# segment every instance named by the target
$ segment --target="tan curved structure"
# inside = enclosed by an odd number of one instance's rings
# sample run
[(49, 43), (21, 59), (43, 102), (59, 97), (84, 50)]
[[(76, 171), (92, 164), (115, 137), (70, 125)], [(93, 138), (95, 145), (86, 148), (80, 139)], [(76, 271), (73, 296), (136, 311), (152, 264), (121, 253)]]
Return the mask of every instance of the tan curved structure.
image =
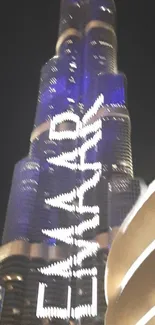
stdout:
[(133, 209), (120, 228), (112, 245), (107, 262), (105, 278), (105, 291), (108, 307), (106, 315), (106, 325), (136, 325), (155, 324), (155, 243), (155, 183), (154, 181), (140, 198)]
[(80, 39), (82, 37), (81, 33), (77, 30), (73, 28), (69, 28), (63, 32), (60, 36), (56, 45), (56, 52), (58, 56), (60, 51), (61, 46), (69, 37), (73, 37), (74, 36)]
[(45, 244), (30, 244), (29, 242), (21, 240), (16, 240), (18, 241), (11, 242), (7, 244), (0, 247), (0, 262), (1, 262), (10, 257), (15, 256), (22, 256), (26, 257), (30, 259), (43, 259), (47, 261), (58, 260), (60, 260), (68, 257), (69, 256), (69, 252), (66, 245), (66, 249), (62, 249), (61, 247), (57, 246), (49, 246)]
[(98, 20), (94, 20), (90, 21), (86, 26), (85, 29), (85, 33), (88, 34), (92, 29), (97, 28), (104, 28), (110, 31), (114, 34), (114, 35), (116, 39), (116, 34), (114, 28), (109, 24), (105, 22)]
[[(50, 246), (43, 243), (34, 243), (32, 244), (27, 241), (22, 240), (18, 240), (16, 241), (10, 242), (0, 247), (0, 262), (1, 262), (10, 257), (15, 256), (22, 256), (26, 257), (30, 259), (43, 259), (50, 262), (50, 261), (54, 260), (61, 260), (66, 258), (71, 255), (70, 254), (67, 244), (65, 248), (60, 246)], [(106, 249), (108, 248), (109, 241), (109, 237), (108, 233), (102, 233), (95, 238), (96, 242), (99, 244), (101, 248)]]
[[(103, 106), (93, 118), (89, 120), (89, 123), (95, 122), (97, 119), (109, 116), (116, 117), (124, 118), (129, 119), (129, 116), (125, 114), (120, 113), (115, 111), (109, 112), (109, 107)], [(30, 139), (31, 143), (37, 139), (45, 132), (50, 130), (51, 120), (48, 120), (38, 126), (32, 131)]]

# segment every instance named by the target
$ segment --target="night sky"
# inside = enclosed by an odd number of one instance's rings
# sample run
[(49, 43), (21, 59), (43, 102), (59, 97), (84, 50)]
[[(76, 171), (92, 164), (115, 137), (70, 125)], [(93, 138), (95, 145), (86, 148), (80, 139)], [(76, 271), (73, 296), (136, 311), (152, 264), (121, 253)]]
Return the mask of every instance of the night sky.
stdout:
[[(0, 12), (0, 100), (1, 109), (0, 130), (1, 134), (0, 141), (1, 152), (0, 161), (1, 165), (0, 174), (1, 203), (0, 206), (0, 233), (2, 232), (11, 182), (14, 164), (28, 153), (30, 132), (32, 131), (35, 113), (39, 83), (40, 71), (41, 67), (48, 59), (54, 55), (59, 19), (59, 0), (48, 0), (14, 1), (2, 0)], [(155, 91), (155, 15), (154, 0), (117, 0), (117, 10), (118, 59), (119, 70), (126, 74), (128, 81), (128, 106), (131, 118), (132, 126), (132, 140), (133, 156), (135, 175), (142, 178), (149, 184), (155, 177)]]

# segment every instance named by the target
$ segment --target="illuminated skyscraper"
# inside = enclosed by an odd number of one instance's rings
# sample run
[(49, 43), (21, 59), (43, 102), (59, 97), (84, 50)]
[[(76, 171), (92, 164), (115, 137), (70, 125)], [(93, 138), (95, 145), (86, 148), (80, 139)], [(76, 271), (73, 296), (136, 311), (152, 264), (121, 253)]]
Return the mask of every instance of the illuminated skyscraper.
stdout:
[(108, 233), (116, 230), (124, 219), (136, 200), (140, 192), (140, 181), (133, 178), (132, 158), (130, 136), (130, 120), (126, 105), (126, 78), (117, 71), (117, 41), (115, 31), (115, 8), (113, 0), (62, 0), (59, 34), (56, 50), (56, 56), (47, 62), (42, 70), (40, 88), (34, 129), (31, 136), (31, 143), (28, 157), (17, 163), (14, 173), (1, 250), (1, 276), (5, 282), (6, 286), (2, 315), (3, 324), (17, 324), (15, 325), (67, 323), (71, 320), (82, 324), (103, 323), (104, 311), (104, 292), (103, 288), (104, 270), (104, 258), (109, 246)]

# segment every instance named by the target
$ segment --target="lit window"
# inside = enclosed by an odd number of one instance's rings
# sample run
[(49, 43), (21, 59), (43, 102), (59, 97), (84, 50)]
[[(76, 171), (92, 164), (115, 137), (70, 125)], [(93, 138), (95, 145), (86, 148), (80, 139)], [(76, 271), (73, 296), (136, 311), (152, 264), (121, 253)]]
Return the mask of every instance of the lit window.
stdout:
[(12, 308), (14, 309), (12, 310), (14, 315), (19, 315), (20, 314), (20, 310), (16, 308)]
[(17, 280), (19, 281), (23, 281), (23, 278), (21, 276), (17, 276)]
[(6, 276), (6, 280), (10, 280), (9, 281), (12, 279), (11, 276)]

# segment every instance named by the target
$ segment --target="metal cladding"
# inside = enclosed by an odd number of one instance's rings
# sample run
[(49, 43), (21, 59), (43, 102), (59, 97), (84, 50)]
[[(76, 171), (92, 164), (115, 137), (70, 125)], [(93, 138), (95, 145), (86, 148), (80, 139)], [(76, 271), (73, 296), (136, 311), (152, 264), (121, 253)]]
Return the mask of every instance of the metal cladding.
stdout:
[(108, 325), (121, 325), (122, 323), (128, 325), (136, 325), (155, 324), (155, 289), (154, 285), (155, 277), (154, 270), (155, 248), (155, 220), (154, 216), (155, 210), (155, 181), (144, 192), (120, 228), (116, 237), (113, 243), (108, 257), (105, 275), (105, 290), (108, 307), (105, 324)]
[[(31, 135), (29, 155), (16, 165), (13, 178), (5, 225), (1, 258), (2, 267), (0, 273), (6, 284), (6, 301), (4, 301), (3, 324), (18, 324), (22, 325), (59, 323), (67, 325), (69, 321), (83, 324), (102, 323), (105, 311), (103, 285), (105, 264), (108, 252), (109, 244), (108, 233), (114, 235), (137, 199), (141, 191), (140, 181), (133, 178), (133, 170), (130, 135), (131, 131), (130, 120), (126, 104), (126, 77), (117, 71), (117, 43), (115, 31), (115, 7), (113, 0), (67, 0), (62, 2), (59, 35), (56, 47), (56, 55), (46, 63), (41, 72), (41, 80), (34, 129)], [(14, 307), (13, 291), (15, 287), (15, 298), (19, 288), (21, 298)], [(19, 276), (22, 280), (19, 286)], [(9, 309), (6, 308), (9, 301)]]

